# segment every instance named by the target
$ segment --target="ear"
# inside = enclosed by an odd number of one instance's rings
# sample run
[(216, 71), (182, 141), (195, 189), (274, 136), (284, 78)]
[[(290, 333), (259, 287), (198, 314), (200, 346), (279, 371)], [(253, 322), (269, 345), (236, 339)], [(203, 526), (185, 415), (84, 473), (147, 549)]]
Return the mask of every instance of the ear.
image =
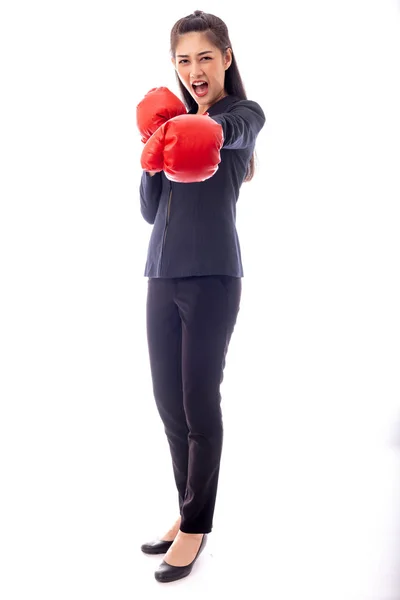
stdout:
[(226, 50), (225, 59), (225, 70), (227, 70), (230, 66), (232, 62), (232, 52), (231, 48), (229, 48)]

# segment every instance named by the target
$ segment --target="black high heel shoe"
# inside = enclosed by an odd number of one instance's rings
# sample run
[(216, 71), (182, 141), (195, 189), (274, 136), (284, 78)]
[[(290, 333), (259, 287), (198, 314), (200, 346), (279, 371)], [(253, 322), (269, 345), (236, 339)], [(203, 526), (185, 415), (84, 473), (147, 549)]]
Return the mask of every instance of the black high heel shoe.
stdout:
[(184, 578), (190, 574), (195, 563), (198, 558), (203, 550), (206, 544), (207, 540), (207, 534), (203, 534), (203, 537), (198, 551), (195, 558), (189, 565), (183, 566), (174, 566), (170, 565), (163, 560), (159, 567), (155, 572), (155, 577), (157, 581), (162, 582), (171, 582), (180, 579)]
[(156, 555), (157, 554), (165, 554), (172, 545), (173, 541), (155, 540), (151, 542), (146, 543), (141, 546), (141, 550), (146, 554)]

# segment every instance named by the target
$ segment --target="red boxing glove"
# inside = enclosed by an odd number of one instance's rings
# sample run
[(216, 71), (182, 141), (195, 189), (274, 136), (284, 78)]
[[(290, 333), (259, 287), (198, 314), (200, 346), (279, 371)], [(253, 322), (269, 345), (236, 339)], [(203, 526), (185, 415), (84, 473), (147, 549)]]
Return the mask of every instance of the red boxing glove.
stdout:
[(141, 140), (144, 144), (158, 128), (170, 119), (178, 115), (187, 114), (187, 110), (183, 102), (166, 87), (158, 87), (150, 90), (136, 108), (136, 117), (137, 125), (141, 135)]
[(143, 149), (141, 157), (141, 167), (147, 171), (159, 171), (164, 170), (166, 176), (170, 181), (185, 183), (201, 182), (213, 176), (216, 172), (221, 161), (220, 153), (223, 143), (223, 131), (222, 126), (207, 115), (190, 115), (186, 114), (172, 118), (159, 128), (150, 138)]

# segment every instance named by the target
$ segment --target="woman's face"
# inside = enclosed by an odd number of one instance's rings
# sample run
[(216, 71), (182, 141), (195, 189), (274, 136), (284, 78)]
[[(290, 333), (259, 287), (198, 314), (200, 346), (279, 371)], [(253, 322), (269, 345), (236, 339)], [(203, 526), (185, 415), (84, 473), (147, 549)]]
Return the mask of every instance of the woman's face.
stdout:
[[(224, 88), (225, 72), (229, 67), (232, 61), (230, 47), (224, 57), (219, 49), (209, 42), (204, 32), (191, 32), (181, 36), (177, 46), (175, 59), (171, 59), (181, 81), (198, 105), (198, 114), (203, 114), (212, 105), (227, 95)], [(203, 81), (207, 84), (199, 87), (193, 85), (194, 83)]]

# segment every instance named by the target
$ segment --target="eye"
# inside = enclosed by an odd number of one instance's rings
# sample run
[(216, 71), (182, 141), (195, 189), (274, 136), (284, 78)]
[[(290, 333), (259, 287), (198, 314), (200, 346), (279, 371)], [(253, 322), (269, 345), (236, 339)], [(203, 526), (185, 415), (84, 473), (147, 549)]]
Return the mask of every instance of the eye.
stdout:
[[(183, 59), (179, 61), (179, 64), (184, 64), (182, 63), (187, 62), (187, 59)], [(203, 56), (201, 60), (206, 59), (211, 60), (211, 57), (207, 56)]]

